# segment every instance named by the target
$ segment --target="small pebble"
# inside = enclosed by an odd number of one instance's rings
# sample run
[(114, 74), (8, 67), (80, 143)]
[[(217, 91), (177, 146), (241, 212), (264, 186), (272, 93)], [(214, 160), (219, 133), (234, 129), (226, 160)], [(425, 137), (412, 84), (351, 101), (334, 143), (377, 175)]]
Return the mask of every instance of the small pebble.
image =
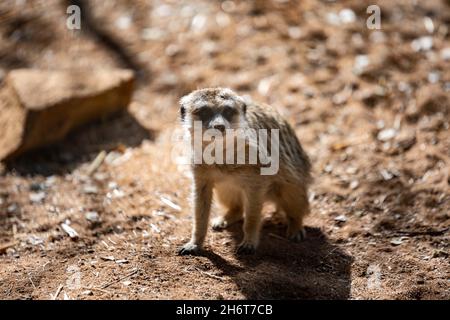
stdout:
[(87, 291), (83, 291), (82, 294), (83, 295), (87, 295), (92, 296), (93, 294), (94, 293), (90, 290), (85, 290)]
[(397, 135), (397, 131), (393, 128), (389, 128), (382, 130), (378, 133), (377, 138), (378, 140), (382, 141), (386, 141), (390, 140), (396, 136)]
[(31, 202), (36, 203), (40, 203), (44, 200), (46, 196), (45, 192), (41, 191), (39, 192), (31, 192), (29, 196)]
[(433, 38), (430, 36), (425, 36), (421, 37), (412, 41), (411, 44), (412, 49), (417, 52), (422, 51), (428, 51), (432, 49), (433, 45)]
[(98, 188), (96, 186), (92, 185), (86, 185), (85, 187), (84, 185), (83, 192), (86, 194), (97, 194), (98, 192)]
[(95, 223), (100, 221), (100, 219), (98, 213), (94, 211), (90, 211), (85, 214), (85, 218), (89, 221)]
[(347, 221), (347, 217), (344, 215), (340, 215), (336, 217), (335, 216), (334, 220), (340, 222), (345, 222)]

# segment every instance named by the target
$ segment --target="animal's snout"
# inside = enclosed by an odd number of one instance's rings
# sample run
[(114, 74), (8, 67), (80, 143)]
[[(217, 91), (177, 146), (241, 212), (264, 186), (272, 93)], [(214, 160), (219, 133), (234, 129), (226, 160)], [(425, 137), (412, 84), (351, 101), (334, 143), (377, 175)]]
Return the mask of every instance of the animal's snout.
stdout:
[(214, 123), (213, 128), (222, 132), (224, 132), (226, 128), (224, 124), (215, 124)]
[(227, 124), (221, 116), (216, 116), (211, 122), (209, 127), (220, 131), (221, 132), (225, 132), (227, 125)]

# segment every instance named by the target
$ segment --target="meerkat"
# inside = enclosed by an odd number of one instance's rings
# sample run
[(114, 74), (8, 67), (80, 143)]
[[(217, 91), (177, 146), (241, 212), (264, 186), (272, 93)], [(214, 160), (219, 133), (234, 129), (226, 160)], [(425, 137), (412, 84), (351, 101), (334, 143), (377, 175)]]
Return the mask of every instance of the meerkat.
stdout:
[[(224, 229), (243, 219), (244, 237), (237, 250), (238, 254), (253, 254), (258, 246), (260, 234), (263, 204), (270, 201), (276, 205), (277, 211), (284, 212), (288, 222), (287, 237), (294, 241), (301, 241), (306, 237), (302, 219), (311, 211), (308, 200), (308, 187), (312, 181), (310, 161), (291, 126), (274, 108), (269, 105), (246, 101), (230, 89), (222, 88), (208, 88), (194, 91), (180, 99), (180, 115), (182, 124), (187, 128), (192, 138), (194, 134), (194, 123), (201, 123), (201, 128), (216, 130), (226, 136), (232, 135), (238, 129), (270, 130), (268, 136), (275, 136), (274, 132), (278, 132), (278, 145), (272, 146), (272, 153), (278, 148), (278, 170), (275, 174), (263, 175), (260, 169), (265, 166), (259, 161), (255, 164), (240, 163), (214, 163), (210, 164), (192, 161), (194, 219), (191, 240), (178, 250), (179, 255), (199, 253), (206, 237), (213, 197), (224, 207), (224, 214), (214, 219), (211, 227), (216, 230)], [(248, 142), (245, 146), (245, 155), (249, 154)], [(237, 138), (233, 136), (233, 143)]]

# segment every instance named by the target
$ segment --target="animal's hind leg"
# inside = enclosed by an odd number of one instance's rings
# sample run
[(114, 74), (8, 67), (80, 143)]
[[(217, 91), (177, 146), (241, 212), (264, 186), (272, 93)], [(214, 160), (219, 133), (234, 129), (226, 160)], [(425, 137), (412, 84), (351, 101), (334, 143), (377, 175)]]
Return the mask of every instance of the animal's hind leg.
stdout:
[(244, 230), (244, 237), (242, 241), (239, 245), (237, 251), (238, 254), (253, 254), (255, 251), (259, 241), (261, 225), (261, 212), (263, 204), (263, 197), (264, 193), (262, 188), (258, 186), (253, 187), (255, 188), (250, 188), (246, 189), (245, 193), (245, 216), (243, 228)]
[(216, 217), (212, 222), (212, 228), (215, 230), (222, 230), (239, 221), (243, 219), (243, 205), (242, 192), (236, 188), (230, 186), (225, 184), (219, 184), (215, 191), (219, 202), (226, 210), (224, 215)]
[(303, 224), (303, 219), (310, 211), (308, 198), (306, 189), (298, 186), (285, 185), (282, 189), (278, 201), (278, 205), (282, 208), (286, 215), (288, 221), (287, 236), (291, 241), (299, 242), (305, 239), (306, 233)]

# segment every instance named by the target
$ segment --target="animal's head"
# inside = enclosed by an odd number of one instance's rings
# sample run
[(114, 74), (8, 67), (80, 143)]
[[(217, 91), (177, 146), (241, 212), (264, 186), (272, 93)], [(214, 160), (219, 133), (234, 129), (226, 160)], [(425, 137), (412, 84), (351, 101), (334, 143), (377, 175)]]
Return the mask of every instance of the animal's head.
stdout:
[(231, 90), (226, 88), (207, 88), (194, 91), (180, 99), (180, 115), (182, 123), (189, 128), (194, 127), (194, 122), (200, 121), (203, 129), (216, 129), (223, 133), (227, 129), (236, 129), (240, 127), (240, 124), (244, 119), (247, 107), (244, 99)]

